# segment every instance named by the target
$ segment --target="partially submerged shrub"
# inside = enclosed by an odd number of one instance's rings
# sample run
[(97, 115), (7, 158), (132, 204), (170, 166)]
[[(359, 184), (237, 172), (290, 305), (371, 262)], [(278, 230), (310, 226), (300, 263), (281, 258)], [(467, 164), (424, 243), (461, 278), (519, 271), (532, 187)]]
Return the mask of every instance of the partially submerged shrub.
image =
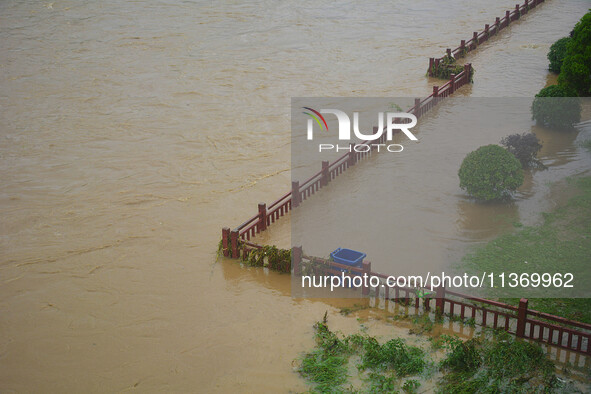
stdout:
[(460, 187), (465, 190), (472, 196), (482, 201), (500, 200), (508, 198), (523, 182), (523, 172), (521, 164), (514, 155), (497, 145), (489, 145), (481, 147), (467, 155), (463, 161), (458, 173), (460, 180)]
[(580, 121), (581, 111), (581, 104), (579, 99), (574, 91), (559, 85), (554, 85), (541, 89), (536, 96), (531, 106), (532, 118), (539, 124), (550, 128), (571, 129), (574, 125)]
[(522, 134), (513, 134), (503, 138), (500, 142), (503, 146), (519, 160), (523, 168), (535, 167), (544, 168), (544, 165), (535, 157), (542, 147), (542, 145), (534, 133), (524, 133)]
[(565, 37), (558, 40), (551, 46), (549, 51), (547, 55), (549, 62), (549, 70), (559, 75), (561, 68), (562, 64), (566, 55), (567, 45), (571, 39), (570, 37)]
[[(433, 65), (430, 71), (432, 76), (438, 78), (447, 80), (451, 78), (451, 74), (459, 75), (464, 70), (464, 66), (456, 63), (456, 59), (453, 57), (444, 56), (439, 63), (437, 67)], [(469, 76), (469, 81), (472, 82), (473, 80), (474, 70), (472, 67)]]

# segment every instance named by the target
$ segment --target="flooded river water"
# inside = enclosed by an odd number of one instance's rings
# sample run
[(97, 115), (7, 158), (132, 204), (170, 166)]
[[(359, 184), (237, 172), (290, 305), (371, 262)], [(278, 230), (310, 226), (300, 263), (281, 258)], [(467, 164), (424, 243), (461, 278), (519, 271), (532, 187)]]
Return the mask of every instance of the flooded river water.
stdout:
[[(222, 226), (235, 226), (251, 215), (260, 201), (270, 202), (288, 189), (290, 180), (290, 98), (294, 96), (427, 96), (435, 81), (424, 77), (429, 58), (441, 54), (515, 6), (515, 1), (460, 0), (444, 3), (434, 0), (378, 2), (264, 1), (247, 4), (231, 1), (6, 1), (0, 3), (0, 367), (0, 392), (282, 392), (307, 389), (292, 369), (292, 360), (313, 345), (312, 324), (328, 310), (334, 329), (356, 331), (358, 321), (336, 314), (339, 300), (292, 300), (289, 277), (241, 267), (234, 261), (215, 259)], [(591, 4), (584, 0), (550, 0), (468, 57), (477, 71), (474, 85), (463, 88), (459, 95), (500, 97), (531, 96), (548, 82), (546, 54), (551, 43), (568, 33)], [(466, 239), (484, 240), (499, 231), (486, 211), (455, 201), (457, 208), (442, 213), (442, 222), (463, 223)], [(578, 159), (575, 141), (547, 145), (541, 156), (568, 169), (551, 178), (533, 179), (529, 198), (548, 201), (535, 191), (562, 176), (583, 171), (587, 163)], [(402, 334), (407, 331), (369, 321), (371, 334)], [(289, 243), (289, 222), (264, 236)], [(458, 197), (452, 193), (443, 195), (444, 204)], [(528, 213), (527, 201), (517, 208)]]

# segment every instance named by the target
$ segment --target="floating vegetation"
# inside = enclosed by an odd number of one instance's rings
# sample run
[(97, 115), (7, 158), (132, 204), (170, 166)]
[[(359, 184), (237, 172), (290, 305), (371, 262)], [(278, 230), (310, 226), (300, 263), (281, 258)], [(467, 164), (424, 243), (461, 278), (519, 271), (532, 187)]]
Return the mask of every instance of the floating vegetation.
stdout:
[(403, 383), (402, 378), (409, 376), (416, 376), (426, 371), (429, 364), (422, 349), (414, 346), (407, 345), (403, 339), (397, 338), (392, 339), (382, 344), (375, 338), (365, 334), (356, 334), (345, 336), (332, 332), (328, 327), (325, 314), (323, 321), (317, 322), (314, 326), (316, 333), (316, 346), (314, 350), (304, 355), (299, 366), (298, 371), (302, 377), (314, 384), (313, 392), (334, 393), (354, 391), (352, 387), (345, 388), (349, 377), (348, 373), (350, 361), (355, 360), (359, 376), (363, 383), (361, 392), (378, 393), (390, 392), (394, 393), (401, 389), (408, 393), (415, 393), (420, 385), (419, 380), (407, 380)]
[(285, 273), (291, 273), (291, 250), (280, 249), (275, 246), (270, 246), (266, 245), (259, 248), (253, 248), (249, 250), (243, 248), (242, 256), (243, 260), (250, 266), (261, 267), (266, 267), (273, 270)]
[(518, 393), (541, 392), (564, 392), (567, 387), (558, 380), (555, 374), (555, 365), (547, 359), (543, 350), (539, 345), (516, 339), (504, 332), (497, 332), (491, 340), (470, 339), (465, 342), (456, 337), (444, 336), (444, 347), (448, 353), (440, 363), (441, 370), (445, 373), (439, 382), (439, 391), (447, 393)]
[[(550, 393), (579, 392), (573, 384), (557, 377), (555, 364), (548, 359), (540, 345), (517, 339), (503, 331), (487, 330), (485, 336), (464, 341), (456, 336), (442, 335), (432, 340), (431, 352), (445, 352), (439, 364), (434, 362), (424, 349), (409, 345), (401, 338), (393, 338), (382, 344), (374, 337), (361, 333), (345, 336), (331, 331), (327, 324), (327, 314), (324, 319), (315, 325), (316, 348), (302, 356), (297, 372), (314, 386), (309, 392), (336, 393), (352, 392), (375, 393), (417, 393), (421, 391), (421, 380), (430, 378), (437, 370), (441, 375), (437, 381), (436, 393), (522, 393), (539, 392)], [(348, 379), (356, 368), (360, 382), (355, 385)]]

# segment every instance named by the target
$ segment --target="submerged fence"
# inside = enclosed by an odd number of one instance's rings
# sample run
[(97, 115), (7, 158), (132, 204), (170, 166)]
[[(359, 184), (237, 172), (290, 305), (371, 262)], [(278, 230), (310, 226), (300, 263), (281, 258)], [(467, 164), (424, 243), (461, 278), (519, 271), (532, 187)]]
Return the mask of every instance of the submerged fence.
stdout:
[[(571, 351), (591, 355), (591, 325), (528, 309), (528, 300), (522, 299), (518, 307), (503, 303), (470, 296), (440, 288), (433, 295), (421, 298), (417, 297), (415, 288), (379, 286), (372, 289), (366, 288), (362, 289), (362, 295), (368, 297), (410, 301), (414, 296), (417, 309), (422, 298), (425, 311), (434, 308), (439, 313), (445, 313), (452, 317), (469, 318), (481, 326), (502, 329), (519, 337), (544, 343)], [(222, 253), (227, 257), (246, 259), (251, 249), (261, 249), (265, 247), (251, 241), (254, 237), (328, 184), (359, 161), (375, 153), (373, 149), (362, 153), (351, 149), (332, 163), (323, 160), (320, 170), (304, 182), (293, 181), (291, 190), (283, 195), (268, 206), (264, 203), (258, 204), (258, 213), (232, 230), (228, 227), (222, 228)], [(301, 247), (292, 249), (291, 265), (286, 271), (300, 274), (304, 261), (312, 265), (314, 275), (319, 273), (340, 275), (344, 270), (350, 274), (373, 275), (385, 281), (389, 276), (371, 271), (371, 263), (364, 261), (361, 269), (352, 267), (316, 257), (304, 256)], [(433, 108), (443, 99), (449, 97), (459, 88), (469, 82), (472, 64), (466, 64), (460, 74), (451, 76), (450, 80), (441, 86), (434, 86), (432, 94), (423, 100), (416, 98), (414, 106), (407, 111), (419, 118)], [(386, 142), (384, 133), (377, 144)]]
[[(340, 264), (330, 260), (304, 255), (301, 247), (294, 247), (292, 251), (293, 271), (294, 275), (301, 275), (304, 270), (313, 276), (334, 275), (345, 275), (350, 277), (367, 275), (379, 278), (379, 283), (373, 287), (361, 287), (361, 295), (378, 299), (391, 300), (409, 305), (413, 303), (417, 309), (421, 307), (426, 311), (434, 310), (437, 314), (447, 314), (450, 318), (469, 319), (475, 324), (496, 329), (501, 329), (518, 337), (543, 343), (571, 351), (591, 356), (591, 324), (583, 323), (529, 309), (527, 299), (522, 298), (518, 306), (466, 295), (439, 287), (432, 293), (425, 293), (426, 289), (387, 285), (388, 276), (371, 270), (371, 262), (363, 261), (361, 268)], [(417, 295), (417, 290), (422, 290), (421, 296)]]
[(485, 24), (484, 30), (480, 32), (473, 32), (473, 37), (468, 40), (461, 40), (460, 46), (454, 49), (448, 48), (445, 55), (440, 58), (430, 58), (428, 72), (429, 76), (433, 76), (433, 70), (438, 68), (446, 60), (458, 59), (464, 56), (469, 52), (473, 51), (481, 44), (487, 41), (493, 36), (497, 34), (503, 29), (509, 26), (511, 22), (519, 20), (521, 16), (527, 14), (529, 10), (546, 1), (544, 0), (526, 0), (522, 5), (516, 4), (515, 9), (511, 11), (507, 10), (504, 17), (497, 17), (493, 24)]
[[(374, 288), (362, 288), (362, 295), (376, 299), (392, 300), (409, 304), (414, 300), (415, 308), (419, 308), (422, 299), (422, 308), (427, 311), (434, 309), (438, 313), (462, 319), (468, 318), (481, 326), (504, 330), (521, 338), (540, 342), (571, 351), (591, 356), (591, 325), (528, 309), (528, 299), (521, 299), (519, 306), (469, 296), (439, 287), (435, 293), (424, 297), (417, 297), (415, 288), (379, 286)], [(225, 226), (222, 230), (222, 240), (221, 251), (225, 257), (246, 259), (251, 249), (262, 249), (266, 247), (251, 241), (255, 236), (287, 214), (359, 161), (374, 154), (376, 145), (385, 142), (386, 134), (369, 146), (373, 147), (368, 152), (356, 152), (352, 143), (351, 150), (333, 162), (323, 161), (319, 171), (303, 182), (292, 181), (292, 188), (268, 206), (264, 203), (258, 204), (258, 212), (249, 219), (233, 229)], [(291, 252), (292, 258), (285, 271), (299, 274), (306, 263), (315, 273), (342, 275), (343, 270), (349, 274), (367, 274), (386, 280), (389, 276), (371, 271), (371, 262), (363, 262), (361, 269), (344, 265), (329, 260), (303, 255), (301, 247), (294, 247)], [(480, 33), (475, 32), (473, 38), (467, 41), (462, 40), (461, 45), (454, 50), (448, 49), (446, 55), (439, 59), (430, 59), (430, 69), (447, 57), (457, 58), (474, 49), (480, 44), (545, 0), (525, 0), (524, 5), (516, 5), (515, 11), (507, 11), (505, 18), (497, 18), (493, 26), (485, 25), (485, 30)], [(456, 90), (470, 82), (473, 70), (470, 64), (466, 64), (460, 73), (451, 75), (449, 80), (441, 86), (433, 86), (433, 92), (424, 99), (417, 98), (413, 107), (406, 111), (420, 118), (444, 99), (453, 95)], [(368, 140), (359, 144), (368, 144)]]
[[(375, 154), (376, 146), (386, 142), (385, 132), (377, 141), (364, 141), (358, 144), (351, 143), (351, 150), (332, 162), (323, 161), (319, 171), (303, 182), (293, 181), (291, 190), (272, 203), (268, 206), (264, 203), (258, 203), (258, 213), (232, 230), (226, 226), (222, 231), (222, 250), (225, 257), (240, 258), (240, 244), (253, 248), (261, 248), (262, 246), (252, 242), (251, 239), (294, 208), (298, 207), (301, 203), (327, 185), (338, 176), (361, 160)], [(472, 70), (471, 64), (466, 64), (462, 72), (456, 75), (452, 74), (450, 80), (441, 86), (433, 86), (433, 93), (424, 99), (416, 98), (414, 106), (407, 111), (415, 115), (419, 119), (438, 104), (442, 100), (450, 96), (462, 86), (469, 83)], [(365, 152), (358, 152), (353, 148), (357, 145), (368, 145), (372, 148)]]

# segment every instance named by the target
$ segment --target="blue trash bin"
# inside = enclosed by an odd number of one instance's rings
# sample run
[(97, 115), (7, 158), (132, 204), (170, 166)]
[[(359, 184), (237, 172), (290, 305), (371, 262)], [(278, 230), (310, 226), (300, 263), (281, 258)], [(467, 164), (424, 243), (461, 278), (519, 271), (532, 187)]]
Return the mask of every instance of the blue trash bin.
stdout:
[[(330, 255), (334, 262), (345, 265), (357, 268), (362, 268), (362, 264), (363, 260), (367, 255), (364, 253), (344, 248), (338, 248), (330, 254)], [(347, 270), (345, 269), (335, 267), (336, 270), (343, 272), (347, 272)], [(356, 275), (360, 275), (358, 272), (352, 272)]]

